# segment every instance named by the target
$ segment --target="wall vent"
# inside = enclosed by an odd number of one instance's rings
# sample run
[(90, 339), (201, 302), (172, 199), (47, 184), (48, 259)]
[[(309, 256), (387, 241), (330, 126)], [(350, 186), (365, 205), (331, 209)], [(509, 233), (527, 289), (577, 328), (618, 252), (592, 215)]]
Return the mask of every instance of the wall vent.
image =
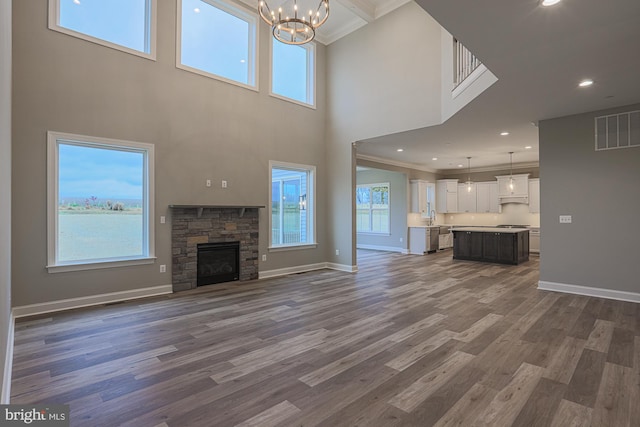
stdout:
[(595, 150), (597, 151), (635, 147), (640, 147), (640, 110), (610, 115), (595, 117)]

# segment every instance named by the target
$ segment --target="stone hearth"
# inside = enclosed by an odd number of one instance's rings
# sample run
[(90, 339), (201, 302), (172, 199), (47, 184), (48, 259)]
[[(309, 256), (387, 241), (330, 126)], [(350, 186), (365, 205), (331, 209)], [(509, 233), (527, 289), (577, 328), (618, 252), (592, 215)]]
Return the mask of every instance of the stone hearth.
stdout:
[(172, 209), (172, 280), (174, 292), (197, 288), (197, 244), (240, 241), (240, 281), (254, 280), (258, 278), (259, 207), (201, 207), (191, 206), (185, 207), (174, 205)]

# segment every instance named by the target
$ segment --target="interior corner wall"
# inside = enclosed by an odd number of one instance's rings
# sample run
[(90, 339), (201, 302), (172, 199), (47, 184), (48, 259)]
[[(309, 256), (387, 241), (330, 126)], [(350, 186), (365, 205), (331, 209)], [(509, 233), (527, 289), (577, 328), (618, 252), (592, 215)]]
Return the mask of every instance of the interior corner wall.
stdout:
[[(539, 125), (540, 135), (539, 147), (540, 153), (541, 236), (540, 282), (579, 286), (640, 294), (640, 268), (638, 247), (640, 200), (638, 188), (640, 181), (640, 147), (602, 151), (595, 151), (594, 130), (594, 119), (598, 116), (640, 109), (640, 104), (541, 121)], [(559, 224), (559, 215), (572, 215), (572, 224)]]
[[(269, 205), (269, 160), (316, 166), (316, 233), (319, 242), (316, 248), (278, 252), (268, 250), (269, 232), (268, 209), (261, 209), (259, 253), (268, 255), (266, 262), (260, 262), (259, 271), (265, 271), (310, 265), (326, 262), (325, 234), (327, 169), (325, 161), (326, 98), (325, 75), (326, 47), (316, 44), (316, 108), (312, 109), (270, 96), (270, 29), (260, 22), (258, 26), (259, 91), (251, 90), (176, 68), (176, 1), (157, 1), (157, 60), (150, 60), (47, 29), (48, 0), (13, 1), (13, 171), (12, 286), (14, 307), (167, 285), (171, 285), (171, 204), (246, 205)], [(49, 130), (155, 144), (155, 196), (156, 264), (49, 274), (45, 267), (47, 262), (46, 195), (46, 134)], [(158, 272), (160, 263), (169, 266), (166, 273)], [(219, 184), (206, 188), (206, 179)], [(228, 181), (228, 188), (221, 189), (221, 180)], [(159, 216), (167, 216), (166, 224), (160, 224)], [(285, 124), (288, 135), (281, 136)]]
[(5, 376), (5, 370), (10, 367), (10, 361), (6, 359), (12, 353), (8, 350), (12, 344), (8, 342), (11, 336), (11, 194), (11, 97), (12, 53), (12, 1), (0, 1), (0, 373), (2, 373), (0, 404), (5, 404), (9, 402), (8, 390), (10, 378)]
[(358, 185), (364, 184), (389, 183), (389, 204), (390, 226), (389, 233), (384, 235), (369, 233), (357, 233), (357, 247), (385, 249), (391, 249), (401, 251), (407, 249), (407, 205), (408, 197), (407, 188), (408, 180), (406, 175), (402, 173), (376, 169), (370, 169), (357, 172), (356, 183)]

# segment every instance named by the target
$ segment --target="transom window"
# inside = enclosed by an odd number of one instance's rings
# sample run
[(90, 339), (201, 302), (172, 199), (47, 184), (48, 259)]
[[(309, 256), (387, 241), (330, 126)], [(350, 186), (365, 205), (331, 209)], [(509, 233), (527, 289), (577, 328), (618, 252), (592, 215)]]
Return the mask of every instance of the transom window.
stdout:
[(70, 35), (102, 45), (149, 58), (155, 59), (155, 30), (156, 0), (49, 0), (49, 28)]
[(177, 67), (189, 71), (253, 89), (257, 88), (256, 79), (256, 49), (257, 43), (256, 16), (236, 6), (221, 0), (178, 0), (178, 16)]
[(297, 165), (275, 162), (270, 162), (270, 169), (271, 180), (270, 197), (271, 202), (270, 209), (270, 247), (278, 247), (295, 246), (315, 244), (314, 229), (314, 184), (315, 166)]
[(389, 234), (390, 230), (389, 189), (389, 183), (378, 183), (374, 184), (357, 185), (356, 190), (356, 224), (357, 232), (364, 233), (372, 233)]
[(48, 132), (48, 271), (60, 271), (104, 267), (108, 263), (132, 264), (153, 262), (153, 145), (133, 142)]
[(290, 45), (279, 42), (272, 37), (272, 71), (271, 94), (274, 96), (303, 104), (303, 105), (315, 107), (315, 46), (312, 42), (304, 45)]

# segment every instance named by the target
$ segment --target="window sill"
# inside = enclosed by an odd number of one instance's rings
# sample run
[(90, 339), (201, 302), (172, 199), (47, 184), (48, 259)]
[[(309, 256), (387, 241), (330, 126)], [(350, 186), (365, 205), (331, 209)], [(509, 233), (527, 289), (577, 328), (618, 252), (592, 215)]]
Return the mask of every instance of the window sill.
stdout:
[(268, 248), (269, 252), (274, 252), (287, 251), (296, 250), (313, 249), (317, 247), (317, 243), (312, 243), (308, 244), (291, 245), (275, 246), (271, 246)]
[(316, 108), (315, 102), (313, 103), (309, 103), (291, 98), (271, 92), (270, 95), (271, 97), (295, 104), (311, 109), (315, 110)]
[(144, 258), (138, 258), (108, 261), (97, 261), (85, 263), (48, 265), (46, 267), (49, 273), (56, 273), (76, 271), (90, 270), (110, 268), (152, 264), (156, 261), (157, 257), (146, 257)]

